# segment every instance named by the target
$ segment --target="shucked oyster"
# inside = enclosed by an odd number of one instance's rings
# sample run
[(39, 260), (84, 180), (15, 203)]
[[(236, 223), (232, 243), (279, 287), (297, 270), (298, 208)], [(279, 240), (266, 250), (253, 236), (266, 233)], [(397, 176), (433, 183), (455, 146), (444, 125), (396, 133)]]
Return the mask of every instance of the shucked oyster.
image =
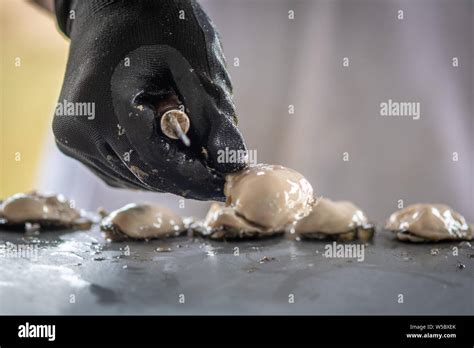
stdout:
[(315, 204), (312, 211), (308, 216), (297, 222), (295, 226), (295, 233), (305, 238), (323, 239), (328, 238), (337, 239), (343, 241), (358, 239), (366, 241), (372, 238), (375, 231), (374, 225), (370, 224), (365, 213), (351, 202), (347, 201), (341, 201), (335, 202), (325, 198), (320, 198)]
[(107, 238), (116, 241), (127, 239), (143, 239), (164, 238), (178, 235), (185, 231), (185, 227), (182, 218), (166, 207), (156, 204), (136, 204), (132, 203), (112, 212), (103, 219), (101, 225), (101, 230), (105, 232)]
[(210, 238), (228, 238), (259, 237), (277, 234), (284, 232), (285, 228), (310, 213), (313, 200), (313, 190), (310, 183), (298, 172), (278, 165), (265, 165), (261, 164), (249, 168), (237, 174), (232, 174), (227, 177), (224, 192), (226, 196), (226, 206), (214, 204), (206, 217), (205, 224), (208, 229)]
[(399, 240), (415, 242), (424, 242), (431, 241), (435, 242), (445, 240), (472, 240), (472, 230), (466, 222), (463, 216), (446, 205), (438, 204), (413, 204), (392, 214), (388, 220), (385, 227), (386, 229), (394, 232)]
[(71, 207), (71, 202), (61, 195), (39, 193), (34, 191), (29, 193), (18, 193), (11, 196), (1, 202), (0, 209), (0, 228), (11, 229), (24, 229), (29, 224), (39, 225), (42, 230), (54, 229), (90, 229), (92, 221), (81, 212)]
[(265, 237), (277, 235), (283, 233), (285, 229), (277, 230), (268, 229), (253, 223), (240, 216), (233, 207), (227, 207), (219, 203), (213, 203), (204, 221), (204, 226), (205, 231), (202, 233), (213, 239), (227, 239), (244, 238)]

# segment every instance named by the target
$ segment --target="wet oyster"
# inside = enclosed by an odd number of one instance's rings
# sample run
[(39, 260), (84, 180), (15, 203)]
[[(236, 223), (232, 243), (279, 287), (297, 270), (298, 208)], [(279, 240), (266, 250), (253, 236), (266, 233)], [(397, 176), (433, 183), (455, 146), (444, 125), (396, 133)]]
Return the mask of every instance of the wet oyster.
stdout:
[(313, 190), (310, 183), (299, 173), (291, 169), (276, 165), (265, 165), (261, 164), (249, 168), (237, 174), (232, 174), (227, 177), (224, 192), (226, 196), (226, 206), (216, 204), (212, 205), (204, 223), (208, 230), (208, 236), (215, 239), (228, 238), (261, 237), (283, 233), (288, 226), (310, 213), (313, 200)]
[(348, 241), (356, 239), (364, 241), (370, 240), (373, 236), (375, 231), (374, 225), (369, 222), (367, 217), (364, 212), (350, 201), (335, 201), (325, 198), (321, 198), (315, 202), (312, 212), (308, 216), (297, 222), (295, 226), (295, 233), (301, 237), (315, 239), (324, 239), (328, 238), (343, 241)]
[(101, 230), (105, 232), (107, 238), (114, 241), (119, 241), (127, 239), (149, 239), (170, 237), (179, 235), (185, 231), (185, 227), (182, 218), (166, 207), (156, 204), (138, 204), (132, 203), (110, 213), (102, 221), (101, 226)]
[(472, 229), (466, 222), (463, 216), (446, 205), (440, 204), (414, 204), (400, 210), (392, 214), (387, 221), (385, 228), (396, 233), (396, 237), (401, 241), (420, 242), (434, 242), (446, 240), (472, 240)]
[(213, 203), (203, 223), (196, 228), (204, 235), (212, 239), (226, 239), (249, 238), (258, 238), (268, 237), (285, 233), (284, 229), (278, 230), (269, 229), (255, 224), (247, 220), (238, 214), (233, 208), (225, 206), (219, 203)]
[(89, 229), (92, 224), (91, 218), (85, 216), (85, 213), (72, 207), (71, 202), (61, 195), (42, 193), (34, 191), (29, 193), (17, 193), (5, 199), (0, 205), (0, 228), (9, 229), (25, 229), (29, 225), (35, 225), (42, 230), (55, 229)]

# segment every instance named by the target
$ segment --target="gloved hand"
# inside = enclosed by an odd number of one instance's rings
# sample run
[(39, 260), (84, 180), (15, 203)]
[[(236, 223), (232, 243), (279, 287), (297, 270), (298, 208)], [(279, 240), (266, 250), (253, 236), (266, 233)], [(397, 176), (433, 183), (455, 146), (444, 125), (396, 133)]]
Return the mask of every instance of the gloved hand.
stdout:
[[(224, 174), (244, 169), (245, 163), (224, 163), (218, 160), (219, 150), (246, 150), (242, 136), (236, 126), (235, 111), (231, 96), (232, 90), (219, 38), (210, 20), (195, 0), (56, 0), (55, 7), (59, 27), (71, 40), (68, 64), (58, 105), (74, 113), (65, 115), (56, 112), (53, 123), (53, 129), (59, 149), (64, 153), (82, 162), (111, 186), (132, 188), (172, 193), (200, 200), (223, 199)], [(161, 131), (157, 108), (168, 100), (179, 100), (190, 119), (189, 137), (192, 145), (187, 147), (179, 141), (168, 138)], [(83, 110), (95, 110), (94, 114), (80, 115)], [(74, 105), (74, 109), (68, 109), (68, 105)]]

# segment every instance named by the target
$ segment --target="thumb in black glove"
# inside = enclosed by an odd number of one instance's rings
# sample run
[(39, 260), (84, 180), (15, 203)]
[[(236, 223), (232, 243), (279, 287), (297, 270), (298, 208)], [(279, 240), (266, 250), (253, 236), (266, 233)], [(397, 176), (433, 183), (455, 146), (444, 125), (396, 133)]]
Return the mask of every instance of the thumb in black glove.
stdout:
[[(70, 56), (59, 102), (92, 103), (95, 107), (95, 117), (73, 116), (54, 116), (53, 128), (59, 148), (65, 153), (81, 161), (112, 186), (133, 188), (173, 193), (195, 199), (223, 199), (223, 174), (244, 169), (245, 163), (221, 163), (217, 161), (219, 150), (245, 151), (244, 141), (236, 126), (235, 109), (231, 99), (232, 87), (227, 73), (220, 43), (216, 32), (209, 19), (195, 1), (183, 0), (136, 0), (132, 1), (104, 0), (74, 1), (56, 0), (56, 9), (59, 26), (71, 39)], [(166, 137), (160, 129), (159, 107), (170, 100), (178, 101), (190, 119), (189, 135), (191, 146), (187, 147), (179, 141)]]

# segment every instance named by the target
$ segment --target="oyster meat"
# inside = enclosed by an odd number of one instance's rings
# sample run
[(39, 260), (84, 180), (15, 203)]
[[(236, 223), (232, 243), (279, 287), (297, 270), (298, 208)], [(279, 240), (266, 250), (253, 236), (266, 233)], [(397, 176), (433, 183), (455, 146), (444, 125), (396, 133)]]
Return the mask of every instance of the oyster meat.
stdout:
[(71, 203), (62, 195), (47, 193), (41, 193), (34, 191), (29, 193), (17, 193), (5, 199), (0, 205), (0, 228), (11, 229), (25, 229), (28, 224), (38, 225), (41, 230), (55, 229), (89, 229), (92, 224), (91, 218), (85, 216), (84, 212), (73, 208)]
[(310, 213), (313, 200), (313, 190), (311, 184), (299, 173), (291, 169), (282, 166), (261, 164), (247, 168), (241, 172), (227, 176), (224, 191), (226, 198), (226, 205), (213, 204), (204, 222), (208, 232), (208, 236), (216, 239), (229, 238), (262, 237), (283, 233), (287, 227)]
[(440, 204), (414, 204), (393, 213), (389, 218), (386, 224), (385, 228), (396, 233), (396, 237), (401, 241), (420, 242), (434, 242), (446, 240), (472, 240), (472, 229), (467, 223), (463, 216), (446, 205)]
[(297, 222), (295, 226), (295, 233), (303, 238), (320, 239), (335, 239), (343, 241), (347, 241), (357, 239), (364, 241), (370, 240), (373, 236), (375, 231), (374, 225), (370, 223), (364, 212), (350, 201), (335, 201), (325, 198), (321, 198), (315, 202), (312, 212), (306, 217)]
[(181, 217), (166, 207), (156, 204), (138, 204), (132, 203), (112, 212), (103, 218), (101, 225), (101, 230), (105, 232), (107, 238), (114, 241), (118, 241), (128, 239), (149, 239), (170, 237), (179, 235), (185, 231), (185, 226)]

